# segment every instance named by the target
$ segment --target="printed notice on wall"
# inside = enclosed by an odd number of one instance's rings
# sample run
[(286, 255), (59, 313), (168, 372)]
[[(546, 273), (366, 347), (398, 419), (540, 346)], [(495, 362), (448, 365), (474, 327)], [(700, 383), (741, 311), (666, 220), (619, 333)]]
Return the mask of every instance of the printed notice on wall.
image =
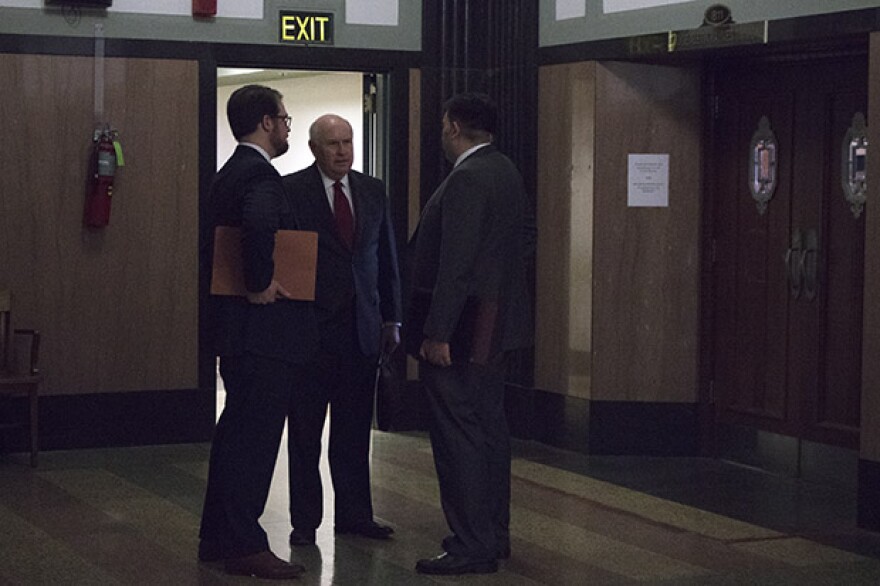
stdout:
[(628, 154), (628, 207), (669, 207), (669, 154)]
[(385, 26), (397, 26), (399, 21), (399, 0), (346, 0), (345, 5), (345, 19), (347, 24), (355, 24)]

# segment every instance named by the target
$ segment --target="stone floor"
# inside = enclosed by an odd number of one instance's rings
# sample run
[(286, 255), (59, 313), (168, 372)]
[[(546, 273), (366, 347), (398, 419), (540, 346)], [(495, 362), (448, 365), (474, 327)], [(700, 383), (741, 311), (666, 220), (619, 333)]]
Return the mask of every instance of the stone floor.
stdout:
[[(569, 453), (533, 443), (516, 442), (513, 465), (512, 558), (503, 562), (497, 575), (445, 578), (422, 576), (412, 570), (416, 559), (440, 553), (439, 540), (446, 534), (428, 440), (424, 435), (375, 432), (372, 455), (376, 517), (396, 528), (394, 540), (381, 542), (333, 534), (331, 518), (319, 529), (317, 547), (289, 549), (285, 453), (283, 444), (263, 522), (276, 554), (302, 562), (308, 569), (299, 584), (396, 585), (468, 582), (474, 584), (799, 584), (880, 584), (880, 535), (855, 528), (855, 495), (844, 489), (807, 484), (714, 460), (600, 457)], [(29, 468), (25, 454), (0, 456), (0, 584), (202, 584), (255, 583), (259, 580), (226, 576), (220, 566), (196, 562), (198, 522), (207, 472), (208, 444), (43, 452), (37, 469)]]

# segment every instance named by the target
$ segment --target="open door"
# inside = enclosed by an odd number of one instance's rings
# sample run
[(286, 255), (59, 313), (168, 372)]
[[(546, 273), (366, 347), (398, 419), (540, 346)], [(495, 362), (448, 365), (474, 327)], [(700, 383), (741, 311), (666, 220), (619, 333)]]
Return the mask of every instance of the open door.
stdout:
[[(273, 160), (273, 164), (283, 176), (313, 164), (314, 159), (308, 147), (308, 128), (316, 118), (327, 113), (339, 114), (351, 123), (354, 135), (355, 153), (354, 169), (374, 176), (387, 182), (387, 160), (386, 145), (388, 101), (385, 90), (386, 76), (381, 74), (353, 72), (247, 68), (219, 68), (217, 82), (217, 168), (221, 167), (235, 149), (236, 143), (230, 131), (226, 117), (226, 102), (234, 90), (252, 82), (272, 87), (282, 93), (288, 111), (293, 118), (289, 139), (290, 149), (286, 154)], [(218, 391), (216, 413), (218, 418), (226, 397), (222, 381), (218, 374), (216, 381)]]

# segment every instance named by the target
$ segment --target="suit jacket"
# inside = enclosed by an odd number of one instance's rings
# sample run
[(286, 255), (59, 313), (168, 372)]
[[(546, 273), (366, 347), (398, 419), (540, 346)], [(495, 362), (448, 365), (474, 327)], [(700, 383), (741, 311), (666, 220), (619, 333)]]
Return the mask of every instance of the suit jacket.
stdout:
[[(348, 178), (352, 197), (355, 222), (355, 236), (352, 251), (348, 249), (339, 236), (320, 172), (315, 163), (305, 169), (284, 177), (283, 182), (288, 200), (306, 229), (318, 231), (318, 259), (315, 300), (322, 346), (336, 352), (345, 352), (358, 347), (365, 356), (378, 355), (380, 332), (383, 321), (400, 322), (402, 318), (400, 283), (396, 247), (385, 188), (381, 181), (355, 171), (349, 171)], [(356, 322), (352, 328), (352, 311)], [(357, 339), (351, 340), (356, 329)]]
[(532, 339), (531, 305), (526, 280), (526, 253), (534, 232), (527, 208), (527, 198), (521, 175), (510, 160), (491, 144), (477, 150), (454, 168), (425, 205), (418, 227), (410, 242), (412, 262), (412, 290), (407, 318), (406, 348), (415, 357), (424, 338), (451, 343), (454, 358), (470, 359), (482, 362), (495, 353), (529, 346)]
[[(273, 256), (275, 231), (279, 229), (301, 229), (292, 209), (285, 200), (280, 176), (275, 168), (257, 150), (241, 144), (217, 174), (212, 185), (210, 197), (210, 232), (205, 235), (202, 258), (210, 279), (214, 227), (219, 225), (241, 227), (243, 266), (246, 289), (252, 292), (264, 291), (269, 285), (274, 272)], [(209, 296), (209, 328), (215, 354), (221, 356), (239, 355), (249, 353), (300, 364), (312, 359), (317, 347), (317, 325), (311, 302), (281, 300), (265, 305), (250, 304), (244, 297), (224, 296)]]

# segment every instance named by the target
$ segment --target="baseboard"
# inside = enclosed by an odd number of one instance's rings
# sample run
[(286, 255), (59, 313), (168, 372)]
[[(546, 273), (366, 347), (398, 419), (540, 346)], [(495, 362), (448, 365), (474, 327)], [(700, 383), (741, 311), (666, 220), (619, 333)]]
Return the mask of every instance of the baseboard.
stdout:
[[(216, 396), (213, 389), (188, 389), (184, 390), (171, 390), (47, 396), (40, 397), (39, 412), (39, 437), (41, 450), (53, 450), (201, 442), (211, 441), (215, 422)], [(28, 445), (26, 428), (3, 432), (3, 443), (5, 451), (27, 451)], [(8, 415), (19, 420), (26, 419), (27, 413), (24, 401), (11, 404)]]
[(696, 404), (685, 403), (593, 401), (551, 392), (507, 385), (507, 409), (511, 435), (516, 438), (534, 440), (564, 449), (590, 454), (614, 455), (694, 456), (698, 454), (698, 416)]
[(697, 405), (693, 403), (596, 401), (592, 401), (590, 406), (589, 449), (591, 454), (659, 456), (668, 457), (697, 456), (699, 452), (699, 422)]
[(857, 523), (859, 527), (874, 531), (880, 531), (880, 500), (878, 496), (880, 492), (880, 463), (868, 460), (860, 459), (858, 465)]
[(589, 453), (589, 438), (588, 433), (590, 409), (590, 403), (586, 400), (532, 388), (508, 385), (506, 392), (506, 406), (508, 422), (512, 437), (520, 439), (533, 440), (563, 449), (585, 453)]
[(855, 490), (857, 481), (859, 464), (857, 451), (847, 448), (823, 444), (740, 425), (722, 424), (717, 427), (717, 456), (722, 459), (757, 468), (776, 474), (801, 479), (820, 484), (832, 485)]

